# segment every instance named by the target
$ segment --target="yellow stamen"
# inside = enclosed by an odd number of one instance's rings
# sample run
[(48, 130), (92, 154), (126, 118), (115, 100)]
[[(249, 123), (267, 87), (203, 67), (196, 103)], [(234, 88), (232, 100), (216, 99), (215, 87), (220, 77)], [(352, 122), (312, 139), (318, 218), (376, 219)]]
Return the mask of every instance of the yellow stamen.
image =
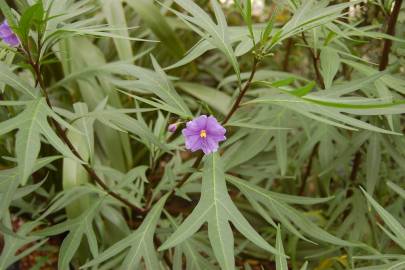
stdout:
[(206, 130), (201, 130), (200, 133), (200, 137), (202, 138), (206, 138), (207, 137)]

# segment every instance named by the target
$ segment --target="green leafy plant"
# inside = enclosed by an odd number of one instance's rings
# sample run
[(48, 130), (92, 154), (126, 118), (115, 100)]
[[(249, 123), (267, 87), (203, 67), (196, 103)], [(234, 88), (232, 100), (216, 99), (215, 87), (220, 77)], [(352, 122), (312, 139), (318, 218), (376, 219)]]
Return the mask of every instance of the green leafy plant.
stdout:
[(1, 153), (0, 188), (0, 269), (119, 269), (281, 269), (405, 269), (404, 189), (405, 167), (405, 141), (403, 137), (405, 105), (404, 5), (402, 0), (383, 1), (217, 0), (202, 1), (104, 0), (26, 0), (10, 1), (0, 0), (0, 7), (4, 20), (0, 27), (0, 149)]

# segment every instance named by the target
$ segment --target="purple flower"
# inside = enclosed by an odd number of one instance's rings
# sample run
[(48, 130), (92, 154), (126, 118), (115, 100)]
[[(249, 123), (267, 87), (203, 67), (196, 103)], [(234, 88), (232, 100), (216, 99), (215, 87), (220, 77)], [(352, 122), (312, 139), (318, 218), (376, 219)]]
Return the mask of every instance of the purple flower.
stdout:
[(8, 24), (6, 20), (0, 25), (0, 38), (3, 39), (4, 42), (10, 46), (15, 47), (19, 46), (20, 42), (18, 38), (14, 33)]
[(179, 123), (172, 123), (174, 124), (170, 124), (168, 127), (168, 131), (173, 133), (177, 130), (178, 124)]
[(218, 143), (226, 139), (225, 135), (226, 129), (221, 126), (218, 122), (216, 118), (212, 116), (201, 115), (193, 120), (186, 123), (186, 128), (182, 129), (182, 133), (185, 138), (185, 144), (186, 148), (194, 152), (201, 149), (205, 154), (209, 154), (217, 151), (218, 147)]

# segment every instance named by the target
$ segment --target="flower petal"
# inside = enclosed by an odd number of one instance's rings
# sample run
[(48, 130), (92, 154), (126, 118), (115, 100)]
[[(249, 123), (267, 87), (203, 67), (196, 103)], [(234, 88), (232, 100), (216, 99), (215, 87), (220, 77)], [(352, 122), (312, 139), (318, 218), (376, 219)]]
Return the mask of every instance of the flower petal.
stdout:
[[(186, 148), (194, 152), (201, 149), (206, 155), (217, 151), (219, 146), (218, 142), (226, 140), (225, 134), (227, 130), (221, 126), (218, 122), (215, 117), (211, 116), (202, 115), (186, 123), (186, 128), (182, 129), (182, 133), (185, 138), (185, 144)], [(201, 137), (200, 134), (203, 129), (206, 133), (206, 137)]]
[(206, 130), (207, 128), (207, 133), (211, 135), (218, 135), (222, 136), (226, 133), (226, 129), (221, 126), (218, 122), (215, 117), (211, 116), (207, 118), (207, 123)]
[(13, 34), (13, 35), (6, 37), (3, 39), (4, 42), (13, 47), (18, 46), (20, 43), (19, 39)]
[(207, 118), (209, 118), (205, 115), (202, 115), (200, 116), (193, 120), (193, 121), (200, 130), (206, 129), (207, 123)]
[(216, 152), (218, 149), (218, 143), (216, 141), (209, 137), (205, 138), (207, 139), (202, 140), (202, 149), (205, 154), (210, 154), (208, 153)]
[(199, 137), (200, 131), (201, 130), (197, 130), (193, 129), (186, 127), (188, 128), (186, 128), (182, 130), (182, 134), (185, 136), (191, 136), (198, 135)]
[(185, 136), (185, 145), (187, 149), (195, 151), (194, 149), (198, 148), (199, 149), (201, 144), (200, 140), (200, 136), (198, 135), (194, 135), (190, 136)]
[(10, 27), (9, 26), (5, 20), (0, 26), (0, 36), (1, 38), (5, 38), (14, 34)]

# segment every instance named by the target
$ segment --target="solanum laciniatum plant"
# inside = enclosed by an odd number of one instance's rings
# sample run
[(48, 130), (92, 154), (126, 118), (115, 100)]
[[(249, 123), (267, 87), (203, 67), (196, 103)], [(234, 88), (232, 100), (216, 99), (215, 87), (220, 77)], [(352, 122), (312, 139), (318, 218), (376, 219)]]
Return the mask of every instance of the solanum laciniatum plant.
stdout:
[(405, 6), (402, 0), (335, 1), (297, 0), (121, 0), (0, 0), (2, 15), (0, 29), (0, 136), (1, 165), (0, 178), (0, 269), (188, 269), (271, 269), (284, 270), (369, 269), (394, 270), (405, 269), (405, 140), (403, 136), (405, 105)]

